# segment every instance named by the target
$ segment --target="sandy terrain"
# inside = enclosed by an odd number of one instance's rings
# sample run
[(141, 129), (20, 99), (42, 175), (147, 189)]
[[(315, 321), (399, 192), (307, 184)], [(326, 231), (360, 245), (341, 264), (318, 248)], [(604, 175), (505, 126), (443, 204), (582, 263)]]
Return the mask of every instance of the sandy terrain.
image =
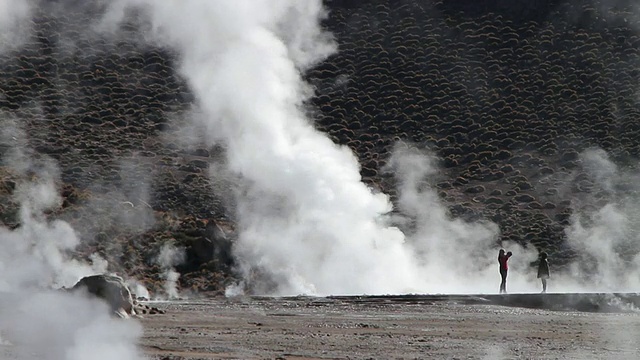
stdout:
[(153, 303), (157, 307), (168, 310), (166, 314), (149, 316), (142, 319), (145, 333), (141, 343), (146, 353), (156, 359), (515, 359), (639, 359), (640, 318), (637, 313), (603, 313), (568, 311), (554, 311), (494, 305), (479, 299), (431, 299), (407, 298), (403, 300), (378, 298), (369, 300), (354, 298), (327, 299), (323, 298), (245, 298), (227, 299), (222, 298), (178, 303)]

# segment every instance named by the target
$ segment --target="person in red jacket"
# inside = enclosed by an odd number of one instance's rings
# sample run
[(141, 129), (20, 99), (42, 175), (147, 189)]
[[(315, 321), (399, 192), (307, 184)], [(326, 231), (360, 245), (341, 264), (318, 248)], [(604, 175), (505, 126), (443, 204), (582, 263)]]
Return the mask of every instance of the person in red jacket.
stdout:
[(500, 293), (506, 293), (506, 282), (508, 270), (508, 259), (512, 256), (512, 252), (510, 251), (505, 254), (505, 249), (500, 249), (498, 257), (499, 266), (501, 278)]

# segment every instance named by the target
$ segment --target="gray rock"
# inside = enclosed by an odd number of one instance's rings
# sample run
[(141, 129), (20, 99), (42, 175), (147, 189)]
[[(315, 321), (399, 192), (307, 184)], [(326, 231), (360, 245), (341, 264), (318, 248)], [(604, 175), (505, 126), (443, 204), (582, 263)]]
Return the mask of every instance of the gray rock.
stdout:
[(129, 289), (121, 277), (115, 275), (105, 274), (101, 274), (84, 277), (70, 289), (73, 291), (87, 291), (88, 293), (104, 300), (109, 304), (112, 311), (119, 316), (125, 318), (135, 314), (133, 298)]

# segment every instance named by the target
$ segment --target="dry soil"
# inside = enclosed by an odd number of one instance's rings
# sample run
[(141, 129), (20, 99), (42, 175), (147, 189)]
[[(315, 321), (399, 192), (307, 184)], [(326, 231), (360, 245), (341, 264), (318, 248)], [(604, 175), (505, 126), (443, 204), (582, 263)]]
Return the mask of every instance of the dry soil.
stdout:
[(151, 315), (143, 318), (144, 336), (140, 344), (153, 359), (626, 359), (639, 359), (640, 318), (637, 313), (602, 313), (521, 308), (455, 300), (425, 301), (410, 299), (403, 301), (392, 301), (383, 298), (364, 300), (360, 298), (221, 298), (196, 301), (153, 303), (168, 312), (163, 315)]

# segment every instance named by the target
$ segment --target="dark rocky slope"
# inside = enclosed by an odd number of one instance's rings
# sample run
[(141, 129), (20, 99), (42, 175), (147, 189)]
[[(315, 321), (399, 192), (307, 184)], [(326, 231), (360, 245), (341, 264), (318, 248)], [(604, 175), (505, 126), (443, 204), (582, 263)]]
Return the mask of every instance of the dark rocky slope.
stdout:
[[(310, 105), (315, 113), (317, 126), (337, 143), (349, 146), (361, 160), (364, 181), (396, 197), (394, 178), (382, 170), (395, 143), (401, 139), (432, 150), (441, 160), (443, 178), (434, 185), (454, 217), (491, 219), (500, 225), (504, 238), (546, 249), (557, 262), (574, 257), (563, 232), (572, 213), (617, 200), (619, 194), (603, 188), (584, 168), (579, 153), (591, 147), (603, 148), (621, 169), (635, 168), (640, 151), (637, 92), (640, 37), (633, 25), (638, 15), (620, 1), (615, 8), (599, 2), (527, 1), (326, 1), (330, 12), (325, 24), (335, 35), (341, 51), (305, 74), (318, 91)], [(220, 291), (230, 278), (233, 261), (228, 254), (233, 235), (233, 208), (222, 182), (207, 177), (208, 163), (223, 158), (222, 149), (188, 146), (177, 140), (181, 114), (188, 110), (193, 96), (173, 68), (174, 55), (164, 50), (134, 44), (125, 37), (112, 43), (82, 30), (96, 18), (96, 8), (76, 6), (73, 14), (53, 11), (44, 5), (34, 22), (37, 34), (21, 49), (0, 53), (0, 109), (4, 119), (17, 118), (29, 136), (26, 149), (35, 160), (47, 154), (58, 162), (64, 203), (50, 214), (70, 221), (83, 241), (76, 255), (81, 257), (96, 251), (110, 262), (111, 270), (145, 279), (152, 291), (161, 286), (161, 270), (154, 260), (160, 245), (168, 240), (187, 249), (187, 262), (179, 267), (182, 288)], [(12, 197), (17, 181), (34, 177), (34, 172), (17, 172), (2, 164), (0, 219), (9, 227), (18, 226), (17, 204)], [(21, 138), (4, 137), (0, 150), (5, 159)], [(624, 191), (636, 185), (623, 179), (614, 186)], [(121, 213), (141, 221), (123, 224)]]

